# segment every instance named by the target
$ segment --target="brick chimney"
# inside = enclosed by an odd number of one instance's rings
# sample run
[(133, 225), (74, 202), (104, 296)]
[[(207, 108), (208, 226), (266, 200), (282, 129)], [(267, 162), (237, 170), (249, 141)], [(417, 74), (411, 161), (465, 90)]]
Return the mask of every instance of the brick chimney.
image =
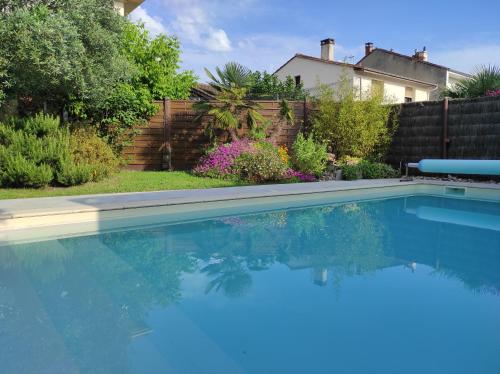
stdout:
[(419, 61), (428, 61), (428, 53), (425, 46), (424, 46), (422, 50), (420, 51), (415, 50), (415, 54), (414, 54), (413, 58), (417, 59)]
[(374, 44), (371, 42), (366, 42), (365, 45), (365, 56), (366, 56), (371, 53), (374, 49)]
[(321, 59), (328, 61), (334, 61), (334, 52), (335, 40), (331, 38), (329, 38), (321, 41)]

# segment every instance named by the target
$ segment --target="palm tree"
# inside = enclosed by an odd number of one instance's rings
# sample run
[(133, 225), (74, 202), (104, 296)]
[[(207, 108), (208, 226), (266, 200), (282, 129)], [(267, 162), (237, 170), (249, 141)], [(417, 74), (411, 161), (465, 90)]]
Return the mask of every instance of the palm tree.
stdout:
[(237, 140), (237, 129), (241, 127), (244, 121), (250, 129), (254, 130), (266, 123), (265, 118), (259, 113), (260, 105), (254, 101), (247, 99), (248, 88), (251, 83), (251, 71), (247, 68), (240, 64), (235, 62), (229, 62), (221, 69), (217, 66), (215, 75), (211, 73), (208, 69), (205, 69), (207, 75), (211, 80), (210, 85), (216, 89), (217, 93), (213, 101), (206, 100), (195, 103), (193, 107), (198, 113), (195, 119), (195, 121), (205, 115), (210, 115), (213, 119), (208, 130), (212, 133), (214, 128), (228, 131), (232, 140)]
[(486, 65), (477, 69), (473, 75), (459, 82), (452, 87), (445, 90), (442, 95), (454, 98), (472, 98), (485, 96), (490, 91), (494, 91), (500, 89), (500, 66), (492, 65)]
[(229, 62), (224, 65), (223, 70), (216, 66), (216, 76), (209, 71), (209, 70), (205, 68), (206, 75), (211, 79), (210, 85), (219, 91), (236, 87), (239, 88), (247, 88), (251, 83), (251, 76), (252, 72), (246, 67), (236, 62)]

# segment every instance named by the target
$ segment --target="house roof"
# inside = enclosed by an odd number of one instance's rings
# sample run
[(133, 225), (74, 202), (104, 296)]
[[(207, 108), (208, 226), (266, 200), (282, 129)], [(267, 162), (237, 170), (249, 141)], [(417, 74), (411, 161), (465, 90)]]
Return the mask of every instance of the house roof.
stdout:
[(127, 15), (143, 3), (146, 0), (123, 0), (124, 8), (125, 15)]
[(447, 70), (460, 75), (466, 76), (470, 76), (469, 74), (456, 70), (450, 68), (442, 65), (437, 64), (427, 61), (422, 61), (415, 58), (411, 56), (405, 55), (391, 50), (387, 50), (382, 48), (375, 48), (373, 50), (358, 61), (357, 65), (362, 65), (363, 62), (368, 56), (376, 51), (389, 54), (395, 56), (419, 63)]
[(353, 64), (342, 62), (325, 60), (317, 57), (301, 54), (296, 54), (276, 70), (274, 75), (291, 61), (296, 58), (300, 58), (322, 63), (340, 66), (353, 69), (359, 72), (363, 72), (386, 76), (395, 79), (408, 81), (429, 87), (437, 87), (437, 85), (433, 83), (418, 80), (394, 74), (389, 73), (382, 71), (370, 68), (368, 68), (358, 64)]
[(191, 97), (194, 97), (207, 100), (211, 100), (214, 99), (217, 94), (217, 91), (212, 86), (208, 84), (204, 84), (200, 83), (191, 89)]

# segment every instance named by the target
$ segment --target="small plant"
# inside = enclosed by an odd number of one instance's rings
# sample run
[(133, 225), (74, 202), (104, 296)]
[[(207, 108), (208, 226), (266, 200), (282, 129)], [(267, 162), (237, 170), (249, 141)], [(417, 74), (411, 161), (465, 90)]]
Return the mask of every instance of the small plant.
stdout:
[(390, 166), (386, 164), (374, 162), (370, 162), (363, 159), (358, 165), (361, 171), (363, 178), (368, 179), (374, 179), (393, 178), (398, 176), (397, 171)]
[(68, 161), (63, 162), (60, 169), (57, 173), (57, 180), (61, 185), (66, 186), (70, 186), (82, 184), (89, 182), (93, 179), (93, 166), (89, 164), (76, 164), (70, 160), (66, 160)]
[(263, 145), (267, 142), (262, 142), (257, 145), (253, 151), (243, 152), (235, 161), (234, 169), (239, 174), (240, 178), (254, 183), (258, 183), (283, 180), (289, 166), (282, 160), (276, 148), (269, 143), (266, 143), (272, 146)]
[(299, 133), (293, 145), (293, 164), (296, 169), (304, 173), (311, 174), (318, 176), (322, 175), (326, 168), (328, 159), (326, 144), (317, 144), (311, 136), (307, 138), (301, 133)]
[(398, 176), (398, 172), (390, 166), (386, 164), (350, 157), (345, 157), (341, 159), (339, 164), (341, 168), (344, 179), (349, 180), (354, 180), (362, 178), (367, 179), (374, 179), (393, 178)]

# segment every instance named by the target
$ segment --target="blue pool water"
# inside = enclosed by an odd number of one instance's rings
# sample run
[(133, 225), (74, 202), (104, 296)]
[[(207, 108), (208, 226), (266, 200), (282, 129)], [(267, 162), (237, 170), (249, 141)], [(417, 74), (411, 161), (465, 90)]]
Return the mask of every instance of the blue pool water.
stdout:
[(0, 373), (417, 373), (500, 373), (500, 204), (433, 197), (409, 197), (338, 205), (328, 204), (312, 207), (146, 227), (0, 248)]

